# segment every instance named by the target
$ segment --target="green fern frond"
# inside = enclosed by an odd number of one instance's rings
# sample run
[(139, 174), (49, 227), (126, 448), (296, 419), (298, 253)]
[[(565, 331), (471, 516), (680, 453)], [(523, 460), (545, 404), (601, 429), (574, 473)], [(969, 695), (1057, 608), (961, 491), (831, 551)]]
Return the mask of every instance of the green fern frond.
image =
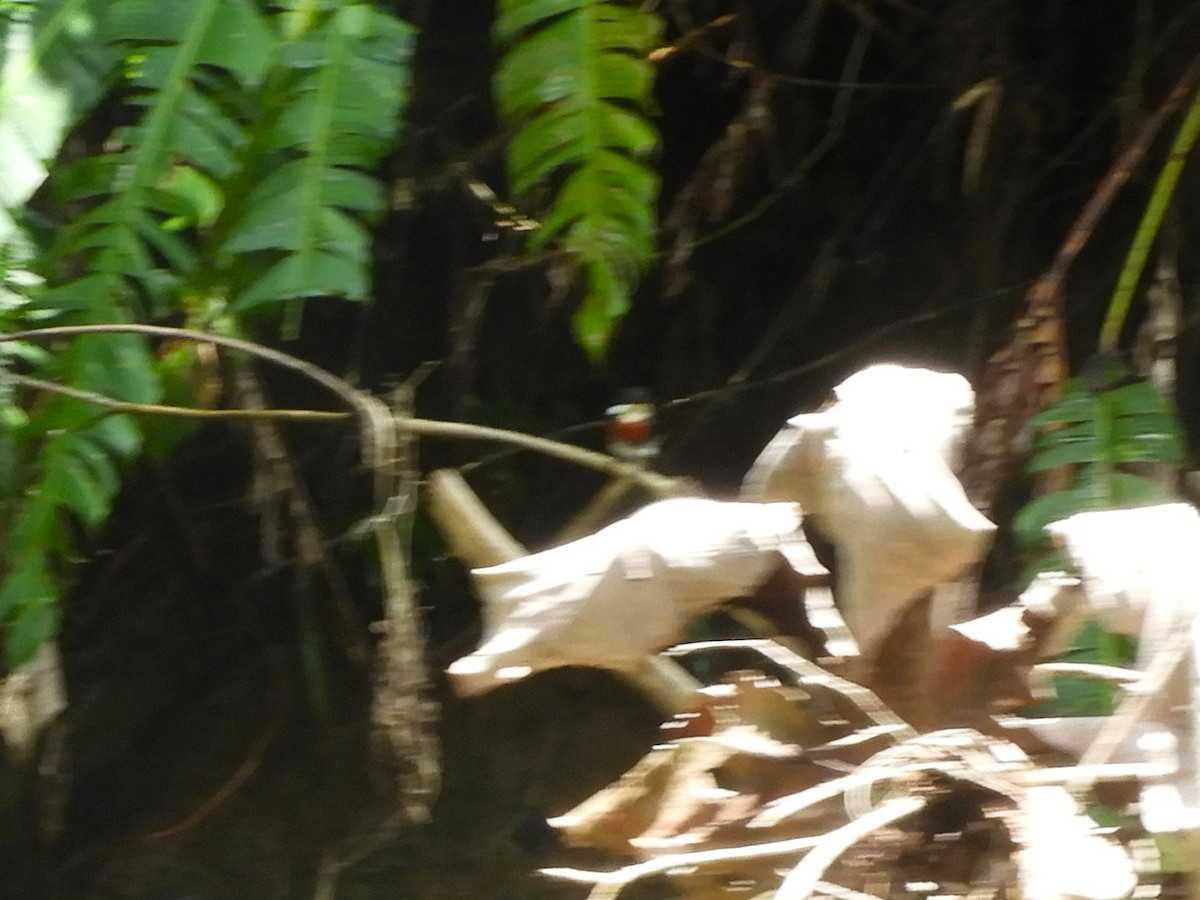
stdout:
[[(10, 488), (25, 486), (18, 497), (9, 492), (3, 515), (4, 553), (8, 571), (0, 587), (0, 625), (5, 659), (11, 667), (26, 661), (57, 630), (57, 603), (62, 572), (76, 545), (77, 523), (91, 531), (106, 519), (119, 486), (117, 462), (129, 459), (141, 448), (141, 433), (128, 415), (107, 415), (78, 400), (57, 397), (33, 414), (14, 421), (11, 408), (3, 410), (12, 440), (9, 464), (13, 469)], [(146, 345), (132, 335), (89, 335), (75, 340), (68, 349), (45, 363), (46, 373), (84, 389), (141, 402), (155, 402), (161, 392)]]
[(1168, 403), (1151, 384), (1133, 379), (1124, 365), (1103, 355), (1092, 362), (1088, 375), (1068, 382), (1060, 399), (1029, 422), (1036, 431), (1029, 472), (1039, 472), (1063, 466), (1074, 467), (1071, 487), (1031, 500), (1014, 518), (1014, 530), (1027, 546), (1035, 546), (1044, 540), (1044, 529), (1049, 524), (1083, 511), (1137, 506), (1173, 500), (1161, 486), (1126, 467), (1139, 464), (1178, 464), (1183, 458), (1180, 426)]
[[(203, 310), (208, 320), (225, 312), (224, 297), (233, 297), (235, 313), (266, 302), (320, 294), (358, 298), (367, 295), (370, 257), (366, 220), (383, 207), (383, 185), (373, 170), (394, 139), (405, 98), (412, 37), (409, 26), (365, 3), (295, 3), (268, 17), (254, 0), (47, 0), (31, 5), (47, 71), (56, 59), (77, 111), (100, 95), (120, 61), (124, 104), (133, 121), (109, 135), (100, 154), (53, 172), (54, 196), (72, 209), (71, 219), (40, 263), (47, 280), (28, 304), (16, 294), (0, 292), (0, 328), (16, 331), (50, 315), (90, 323)], [(0, 640), (9, 666), (25, 660), (57, 629), (57, 599), (81, 534), (106, 518), (119, 485), (119, 467), (144, 451), (143, 431), (130, 417), (107, 414), (79, 401), (58, 396), (36, 406), (10, 385), (0, 399), (0, 531), (4, 549), (0, 595)], [(80, 338), (53, 355), (7, 343), (0, 352), (0, 368), (25, 352), (38, 377), (124, 400), (155, 403), (164, 391), (150, 349), (140, 337), (105, 334)], [(0, 134), (14, 107), (0, 105)], [(35, 185), (12, 201), (24, 202)]]
[[(252, 0), (113, 0), (91, 6), (83, 2), (39, 5), (39, 14), (57, 8), (58, 16), (42, 20), (34, 40), (45, 40), (45, 59), (61, 59), (73, 78), (76, 99), (94, 101), (103, 82), (102, 54), (122, 60), (135, 121), (109, 137), (106, 153), (83, 161), (57, 183), (59, 197), (91, 207), (67, 226), (47, 257), (50, 288), (37, 294), (36, 307), (81, 321), (102, 322), (134, 317), (147, 302), (155, 313), (176, 308), (177, 286), (196, 268), (196, 250), (168, 225), (178, 214), (188, 180), (178, 177), (182, 167), (219, 180), (235, 172), (244, 130), (213, 98), (253, 89), (262, 81), (274, 46), (274, 36)], [(24, 418), (8, 448), (16, 496), (10, 495), (0, 527), (5, 533), (5, 578), (0, 587), (0, 633), (9, 665), (26, 660), (55, 629), (57, 593), (80, 530), (94, 529), (107, 515), (118, 487), (117, 466), (141, 452), (142, 432), (129, 417), (107, 415), (80, 401), (55, 397)], [(153, 359), (144, 339), (129, 334), (81, 337), (38, 367), (38, 375), (75, 387), (126, 400), (153, 403), (162, 394)], [(101, 49), (77, 54), (73, 29), (82, 29), (78, 39)], [(14, 405), (0, 411), (13, 419)]]
[[(82, 265), (92, 277), (102, 278), (108, 295), (102, 304), (109, 315), (114, 297), (128, 302), (147, 301), (153, 313), (169, 309), (179, 280), (196, 266), (193, 248), (162, 226), (177, 211), (171, 188), (180, 165), (218, 179), (228, 178), (237, 168), (240, 148), (244, 141), (244, 127), (213, 99), (217, 88), (233, 86), (244, 91), (256, 88), (263, 78), (275, 43), (272, 31), (252, 0), (122, 0), (110, 4), (100, 25), (104, 42), (122, 53), (132, 104), (142, 110), (136, 122), (112, 136), (119, 149), (84, 162), (64, 183), (64, 199), (100, 198), (99, 203), (68, 226), (52, 257), (73, 267)], [(72, 286), (84, 291), (83, 281), (60, 285), (54, 300), (76, 310), (84, 306), (85, 295), (72, 296)]]
[(515, 194), (535, 206), (546, 191), (553, 194), (540, 229), (531, 236), (534, 249), (554, 244), (575, 255), (586, 273), (588, 293), (574, 320), (577, 338), (594, 358), (602, 355), (616, 322), (628, 309), (629, 295), (653, 253), (658, 176), (647, 163), (659, 140), (651, 121), (653, 72), (645, 57), (661, 33), (662, 23), (655, 15), (608, 0), (501, 0), (494, 30), (495, 41), (508, 48), (496, 74), (494, 88), (501, 117), (517, 130), (508, 150), (509, 177)]
[(365, 223), (384, 206), (383, 184), (371, 171), (396, 138), (398, 120), (407, 100), (412, 31), (408, 24), (361, 2), (309, 19), (301, 31), (290, 17), (285, 23), (300, 31), (296, 39), (281, 44), (278, 60), (282, 83), (271, 99), (280, 112), (268, 120), (259, 138), (264, 155), (262, 180), (248, 193), (222, 250), (229, 255), (265, 254), (266, 264), (253, 267), (258, 274), (234, 299), (233, 309), (240, 313), (267, 302), (315, 296), (334, 296), (358, 300), (369, 295), (369, 234)]

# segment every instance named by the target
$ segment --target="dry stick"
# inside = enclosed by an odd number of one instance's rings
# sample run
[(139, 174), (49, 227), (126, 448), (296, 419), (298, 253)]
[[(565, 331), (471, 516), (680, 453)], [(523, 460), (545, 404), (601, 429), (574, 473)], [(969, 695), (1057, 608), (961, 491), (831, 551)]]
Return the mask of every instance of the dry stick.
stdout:
[[(741, 862), (794, 854), (820, 847), (833, 835), (843, 833), (844, 827), (822, 835), (807, 836), (735, 847), (667, 854), (609, 872), (584, 870), (567, 867), (544, 868), (539, 870), (541, 874), (564, 880), (620, 889), (638, 880), (680, 868), (698, 869), (727, 862)], [(802, 793), (810, 800), (806, 807), (840, 796), (848, 788), (911, 774), (918, 771), (944, 770), (944, 766), (934, 763), (909, 765), (902, 768), (857, 773), (815, 786)], [(603, 896), (615, 897), (617, 891), (608, 891)], [(880, 809), (889, 809), (892, 805), (885, 803)], [(867, 816), (878, 814), (878, 809)]]
[(787, 795), (772, 800), (747, 823), (748, 828), (773, 828), (823, 802), (866, 788), (870, 788), (879, 782), (893, 780), (923, 772), (939, 772), (947, 774), (957, 774), (958, 767), (948, 760), (915, 761), (886, 766), (861, 766), (852, 773), (822, 782), (795, 794)]
[(839, 90), (835, 96), (828, 126), (821, 138), (788, 175), (775, 192), (762, 199), (746, 213), (697, 240), (695, 246), (703, 246), (739, 229), (759, 217), (791, 189), (802, 182), (812, 169), (842, 137), (849, 116), (853, 93), (870, 37), (870, 30), (860, 26), (850, 46), (837, 85)]
[(1145, 720), (1153, 703), (1157, 701), (1178, 669), (1187, 659), (1193, 643), (1193, 627), (1183, 627), (1176, 630), (1148, 664), (1144, 677), (1121, 703), (1114, 714), (1105, 721), (1099, 733), (1085, 752), (1068, 780), (1067, 787), (1072, 793), (1080, 794), (1090, 789), (1118, 748), (1125, 742), (1135, 725)]
[(539, 868), (539, 874), (576, 883), (623, 887), (635, 881), (655, 875), (663, 874), (675, 868), (697, 868), (727, 862), (739, 862), (788, 855), (812, 849), (821, 840), (821, 836), (807, 836), (738, 847), (666, 854), (610, 872), (584, 870), (568, 867)]
[(401, 434), (396, 424), (413, 405), (415, 389), (426, 373), (420, 369), (393, 391), (391, 410), (373, 396), (364, 409), (374, 436), (371, 444), (380, 449), (372, 467), (376, 479), (374, 501), (379, 512), (368, 521), (378, 547), (383, 588), (383, 619), (373, 627), (382, 635), (377, 650), (379, 661), (374, 684), (371, 718), (375, 731), (387, 741), (394, 756), (404, 758), (411, 768), (399, 771), (400, 809), (372, 831), (357, 838), (344, 854), (328, 848), (321, 856), (313, 900), (334, 900), (341, 872), (358, 864), (394, 836), (402, 818), (414, 823), (427, 823), (441, 775), (433, 729), (434, 708), (420, 648), (424, 646), (408, 565), (417, 487), (416, 448), (412, 433)]
[[(90, 334), (131, 333), (208, 343), (240, 351), (296, 372), (321, 385), (356, 411), (365, 422), (371, 421), (370, 396), (321, 368), (289, 354), (246, 340), (194, 330), (137, 324), (57, 326), (0, 335), (0, 343), (22, 340), (39, 340)], [(635, 480), (657, 494), (670, 495), (676, 491), (677, 481), (604, 454), (530, 435), (479, 425), (414, 418), (396, 418), (396, 427), (408, 433), (447, 439), (469, 439), (501, 442), (548, 455), (614, 476)], [(378, 435), (367, 435), (369, 441)], [(0, 380), (9, 376), (0, 373)]]
[(811, 896), (827, 870), (846, 850), (873, 832), (892, 824), (921, 810), (928, 803), (924, 797), (905, 797), (885, 802), (878, 808), (850, 823), (826, 834), (818, 845), (789, 873), (775, 893), (775, 900), (802, 900)]
[(821, 895), (826, 895), (838, 900), (884, 900), (876, 895), (852, 889), (827, 881), (818, 881), (816, 885), (816, 892)]
[(255, 740), (247, 755), (231, 775), (209, 796), (181, 820), (143, 835), (139, 838), (146, 843), (172, 838), (191, 830), (210, 817), (238, 792), (260, 768), (267, 751), (282, 731), (288, 709), (288, 691), (285, 679), (280, 677), (280, 696), (268, 721)]
[(689, 50), (695, 45), (700, 43), (713, 32), (739, 21), (740, 15), (735, 13), (728, 13), (704, 23), (681, 35), (674, 43), (654, 49), (647, 56), (647, 61), (657, 65), (685, 50)]
[(1037, 674), (1060, 675), (1076, 675), (1101, 680), (1127, 684), (1142, 681), (1145, 677), (1144, 673), (1134, 669), (1108, 665), (1085, 663), (1039, 663), (1033, 666), (1033, 672)]
[(802, 686), (819, 685), (844, 697), (856, 706), (862, 714), (876, 725), (895, 730), (897, 740), (910, 739), (917, 736), (917, 731), (892, 711), (869, 689), (831, 673), (779, 643), (768, 639), (740, 639), (698, 642), (676, 645), (663, 652), (669, 656), (681, 656), (700, 652), (735, 649), (749, 649), (798, 674)]
[(441, 774), (433, 722), (434, 712), (422, 649), (425, 643), (409, 568), (413, 519), (417, 506), (417, 450), (413, 435), (401, 434), (396, 422), (412, 409), (418, 374), (393, 392), (393, 409), (386, 409), (379, 403), (376, 414), (381, 426), (390, 428), (393, 457), (382, 461), (380, 491), (375, 503), (383, 511), (372, 520), (381, 560), (380, 567), (385, 589), (382, 650), (383, 664), (376, 683), (372, 721), (386, 736), (397, 756), (407, 757), (412, 769), (401, 773), (399, 787), (404, 813), (410, 822), (428, 822)]
[(60, 384), (29, 376), (6, 372), (0, 374), (0, 380), (48, 393), (56, 394), (87, 402), (116, 413), (122, 413), (179, 418), (257, 420), (268, 419), (307, 422), (322, 422), (343, 421), (350, 418), (350, 414), (342, 412), (287, 409), (210, 409), (130, 402), (117, 399), (95, 392)]

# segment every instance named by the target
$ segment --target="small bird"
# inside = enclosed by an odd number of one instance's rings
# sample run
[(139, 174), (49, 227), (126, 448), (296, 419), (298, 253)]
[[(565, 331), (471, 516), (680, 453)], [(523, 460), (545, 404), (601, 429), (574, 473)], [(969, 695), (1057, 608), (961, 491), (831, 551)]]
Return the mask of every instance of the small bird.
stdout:
[(656, 408), (649, 392), (642, 388), (630, 388), (619, 392), (618, 402), (606, 410), (605, 438), (609, 452), (626, 461), (646, 465), (656, 457), (660, 448), (660, 441), (656, 432)]

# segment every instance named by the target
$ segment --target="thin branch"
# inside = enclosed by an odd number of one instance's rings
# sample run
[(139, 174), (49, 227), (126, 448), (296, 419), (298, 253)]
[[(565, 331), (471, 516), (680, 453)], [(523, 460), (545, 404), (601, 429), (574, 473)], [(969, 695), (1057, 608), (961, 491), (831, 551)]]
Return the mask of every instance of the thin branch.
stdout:
[(795, 673), (802, 687), (820, 686), (847, 699), (872, 723), (895, 731), (898, 740), (910, 739), (917, 736), (917, 731), (885, 705), (871, 690), (846, 679), (838, 677), (779, 643), (767, 638), (692, 642), (674, 646), (663, 651), (667, 656), (684, 656), (700, 652), (736, 650), (750, 650)]
[[(279, 501), (291, 525), (300, 565), (295, 572), (320, 571), (329, 589), (336, 620), (347, 657), (353, 664), (365, 668), (370, 662), (370, 646), (364, 636), (366, 629), (344, 574), (327, 550), (327, 542), (320, 528), (315, 504), (286, 446), (281, 431), (271, 421), (256, 421), (250, 427), (260, 490), (255, 491), (265, 522), (270, 520), (269, 510)], [(248, 408), (260, 408), (266, 405), (265, 392), (248, 361), (235, 366), (234, 392)], [(298, 602), (307, 603), (307, 589), (297, 584)], [(278, 558), (279, 553), (263, 552), (264, 559)]]
[(345, 421), (351, 414), (343, 412), (287, 409), (205, 409), (123, 401), (95, 392), (59, 384), (28, 376), (0, 371), (0, 380), (37, 390), (69, 397), (90, 403), (115, 413), (122, 413), (192, 419), (280, 420), (321, 423), (333, 421)]
[(182, 819), (141, 836), (140, 841), (153, 842), (172, 838), (191, 830), (209, 818), (240, 790), (261, 767), (266, 752), (282, 731), (290, 707), (291, 699), (285, 675), (280, 671), (281, 665), (274, 666), (278, 685), (278, 694), (271, 715), (241, 763), (220, 786)]
[(648, 54), (647, 60), (654, 64), (659, 64), (697, 45), (701, 45), (710, 34), (726, 26), (735, 24), (739, 20), (739, 15), (735, 13), (728, 13), (720, 16), (693, 29), (681, 36), (672, 44), (657, 48)]
[(812, 848), (821, 840), (821, 836), (807, 836), (735, 847), (666, 854), (613, 871), (594, 871), (565, 867), (539, 868), (539, 874), (576, 883), (618, 886), (625, 886), (637, 880), (664, 873), (677, 868), (697, 868), (720, 863), (770, 858), (803, 852)]
[(924, 797), (915, 796), (894, 799), (858, 819), (825, 835), (820, 844), (809, 853), (784, 880), (776, 892), (776, 900), (796, 900), (811, 897), (826, 871), (842, 854), (856, 843), (876, 831), (920, 811), (928, 803)]
[(1070, 675), (1128, 684), (1143, 681), (1145, 677), (1144, 673), (1134, 669), (1115, 666), (1086, 663), (1060, 663), (1040, 663), (1035, 665), (1032, 670), (1037, 674), (1060, 675)]
[(839, 89), (835, 96), (828, 126), (820, 140), (800, 161), (774, 192), (763, 198), (744, 214), (696, 240), (694, 246), (699, 247), (715, 241), (755, 221), (791, 190), (803, 182), (811, 170), (841, 138), (849, 117), (853, 91), (869, 42), (870, 30), (861, 25), (847, 54), (839, 82)]
[[(1140, 132), (1124, 149), (1107, 174), (1078, 215), (1051, 266), (1042, 279), (1057, 285), (1064, 283), (1068, 271), (1120, 190), (1130, 178), (1165, 123), (1189, 97), (1200, 80), (1200, 54), (1196, 54), (1160, 105), (1145, 122)], [(1037, 290), (1036, 284), (1030, 293)]]
[[(22, 340), (45, 340), (89, 334), (132, 333), (212, 344), (243, 352), (301, 374), (325, 388), (353, 409), (364, 423), (370, 422), (375, 412), (371, 395), (324, 370), (295, 356), (242, 339), (198, 331), (140, 324), (63, 326), (35, 329), (0, 335), (0, 343)], [(658, 495), (674, 495), (681, 490), (679, 480), (652, 472), (602, 453), (522, 433), (472, 424), (412, 418), (396, 418), (396, 428), (408, 433), (446, 439), (484, 440), (505, 443), (551, 456), (616, 477), (633, 479)]]
[(89, 334), (137, 334), (216, 345), (239, 351), (294, 371), (321, 385), (355, 409), (361, 408), (362, 402), (359, 391), (343, 380), (310, 363), (289, 354), (246, 340), (213, 333), (187, 329), (131, 323), (126, 324), (78, 325), (41, 328), (0, 335), (0, 343), (16, 341), (45, 340)]

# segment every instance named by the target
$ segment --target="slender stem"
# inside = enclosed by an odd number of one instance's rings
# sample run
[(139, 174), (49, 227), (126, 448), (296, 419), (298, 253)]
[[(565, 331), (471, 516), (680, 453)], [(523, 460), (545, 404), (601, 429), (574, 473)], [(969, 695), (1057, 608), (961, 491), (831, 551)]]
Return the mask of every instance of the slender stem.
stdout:
[[(131, 333), (211, 344), (239, 351), (299, 373), (325, 388), (368, 421), (372, 414), (373, 397), (325, 370), (290, 354), (238, 338), (195, 330), (140, 324), (103, 324), (62, 326), (34, 329), (0, 335), (0, 342), (43, 340), (99, 333)], [(473, 424), (403, 417), (395, 417), (396, 428), (408, 433), (438, 438), (495, 441), (531, 450), (617, 477), (632, 479), (658, 495), (676, 495), (685, 490), (680, 480), (657, 474), (605, 454), (527, 434)]]
[(57, 394), (90, 403), (115, 413), (121, 413), (195, 419), (276, 419), (306, 422), (344, 421), (351, 416), (347, 412), (287, 409), (210, 409), (139, 403), (120, 400), (95, 392), (18, 374), (0, 372), (0, 382), (6, 381), (42, 392)]
[(1192, 102), (1181, 125), (1166, 161), (1159, 173), (1155, 186), (1129, 249), (1107, 312), (1100, 339), (1100, 351), (1111, 351), (1117, 348), (1125, 321), (1148, 257), (1176, 188), (1184, 165), (1200, 134), (1200, 88), (1194, 92)]

